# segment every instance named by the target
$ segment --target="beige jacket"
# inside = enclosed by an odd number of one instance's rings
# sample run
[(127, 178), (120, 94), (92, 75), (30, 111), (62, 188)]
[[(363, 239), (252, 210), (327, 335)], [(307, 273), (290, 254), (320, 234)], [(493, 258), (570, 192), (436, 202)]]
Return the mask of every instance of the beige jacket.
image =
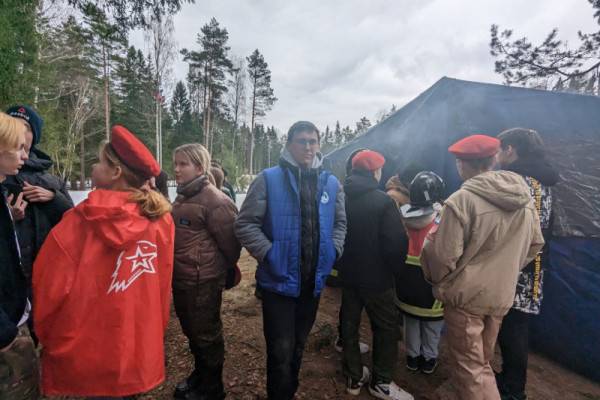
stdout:
[(427, 279), (433, 284), (435, 297), (446, 304), (479, 315), (504, 316), (513, 304), (519, 271), (527, 265), (543, 247), (544, 242), (537, 213), (527, 185), (520, 175), (506, 171), (494, 171), (481, 174), (466, 181), (446, 202), (442, 210), (439, 227), (433, 229), (425, 244), (421, 258), (423, 270)]

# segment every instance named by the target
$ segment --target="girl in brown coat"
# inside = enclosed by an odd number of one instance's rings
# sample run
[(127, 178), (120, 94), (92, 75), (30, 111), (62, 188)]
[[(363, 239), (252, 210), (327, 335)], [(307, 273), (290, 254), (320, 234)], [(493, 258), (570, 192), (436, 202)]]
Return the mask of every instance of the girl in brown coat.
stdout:
[(224, 360), (224, 345), (220, 312), (221, 308), (222, 296), (228, 270), (235, 267), (240, 255), (241, 247), (234, 234), (233, 225), (238, 211), (232, 201), (209, 181), (210, 155), (204, 146), (195, 143), (181, 146), (174, 150), (174, 169), (178, 195), (173, 205), (173, 218), (176, 226), (175, 245), (175, 260), (173, 282), (173, 292), (175, 309), (184, 333), (189, 338), (190, 348), (195, 360), (195, 369), (187, 379), (177, 385), (174, 398), (183, 399), (199, 398), (206, 399), (224, 399), (225, 395), (222, 380), (222, 372)]

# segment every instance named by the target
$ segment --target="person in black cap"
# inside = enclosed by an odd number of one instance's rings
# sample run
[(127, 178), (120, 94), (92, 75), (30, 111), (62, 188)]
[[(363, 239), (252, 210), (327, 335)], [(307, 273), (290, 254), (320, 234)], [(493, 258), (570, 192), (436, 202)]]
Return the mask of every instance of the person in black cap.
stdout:
[(22, 263), (28, 284), (29, 292), (31, 292), (31, 283), (32, 267), (38, 252), (52, 228), (61, 220), (63, 214), (73, 206), (73, 202), (66, 188), (65, 182), (58, 177), (48, 173), (53, 164), (50, 157), (36, 147), (41, 140), (43, 121), (39, 115), (30, 107), (22, 105), (17, 105), (7, 109), (7, 113), (23, 122), (26, 128), (26, 144), (25, 149), (28, 155), (28, 159), (17, 175), (7, 177), (4, 184), (15, 199), (22, 193), (25, 204), (12, 203), (11, 212), (16, 222), (16, 227), (21, 251)]
[(24, 128), (18, 120), (0, 112), (0, 371), (0, 398), (26, 400), (39, 398), (39, 377), (36, 351), (26, 323), (32, 307), (28, 299), (26, 281), (20, 261), (19, 245), (15, 233), (15, 229), (8, 205), (12, 195), (7, 197), (4, 185), (5, 177), (18, 171), (27, 159), (25, 148)]

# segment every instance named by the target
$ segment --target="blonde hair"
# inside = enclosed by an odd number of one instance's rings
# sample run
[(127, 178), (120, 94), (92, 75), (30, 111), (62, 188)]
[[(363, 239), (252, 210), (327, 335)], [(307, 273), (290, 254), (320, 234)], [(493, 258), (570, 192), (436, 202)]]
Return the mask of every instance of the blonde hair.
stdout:
[(173, 154), (177, 154), (179, 153), (183, 154), (197, 167), (201, 168), (205, 174), (210, 174), (211, 160), (210, 154), (206, 148), (202, 145), (198, 143), (191, 143), (189, 144), (185, 144), (180, 146), (175, 149)]
[(139, 175), (126, 166), (120, 159), (108, 142), (100, 149), (108, 164), (112, 167), (120, 167), (122, 171), (122, 176), (126, 183), (133, 188), (132, 193), (129, 200), (139, 205), (142, 215), (152, 220), (159, 218), (171, 211), (171, 205), (163, 195), (153, 190), (145, 190), (141, 188), (147, 183), (147, 178)]
[(19, 146), (20, 136), (25, 133), (25, 125), (16, 118), (2, 112), (0, 112), (0, 150), (4, 150), (6, 151), (17, 150), (18, 146)]

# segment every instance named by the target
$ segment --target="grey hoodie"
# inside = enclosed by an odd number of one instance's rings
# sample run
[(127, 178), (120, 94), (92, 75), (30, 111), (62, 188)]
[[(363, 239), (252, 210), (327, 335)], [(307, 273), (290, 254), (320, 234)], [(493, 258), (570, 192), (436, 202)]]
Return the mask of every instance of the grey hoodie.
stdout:
[(448, 306), (463, 309), (474, 314), (504, 316), (513, 304), (517, 279), (520, 270), (532, 260), (544, 244), (537, 213), (527, 185), (520, 175), (506, 171), (493, 171), (481, 174), (466, 181), (461, 188), (446, 201), (441, 213), (439, 226), (433, 229), (425, 244), (421, 258), (425, 276), (434, 285), (434, 296)]
[[(271, 242), (264, 233), (262, 229), (263, 221), (267, 208), (267, 190), (264, 176), (261, 172), (252, 183), (249, 188), (244, 202), (235, 223), (235, 232), (238, 239), (254, 258), (261, 262), (272, 246)], [(336, 211), (333, 234), (333, 241), (339, 258), (342, 254), (346, 232), (346, 220), (344, 195), (341, 184), (337, 192), (336, 203)], [(284, 148), (281, 155), (281, 160), (297, 168), (299, 167), (288, 150)], [(322, 165), (322, 154), (318, 152), (313, 161), (312, 169), (319, 169)]]

